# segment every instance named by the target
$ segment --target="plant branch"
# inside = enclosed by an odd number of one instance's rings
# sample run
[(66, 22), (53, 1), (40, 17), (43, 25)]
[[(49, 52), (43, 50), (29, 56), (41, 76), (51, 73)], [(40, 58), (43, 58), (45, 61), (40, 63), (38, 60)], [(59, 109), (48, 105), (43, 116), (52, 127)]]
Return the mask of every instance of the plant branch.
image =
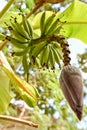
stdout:
[(40, 8), (46, 3), (42, 2), (38, 3), (40, 4), (35, 5), (35, 7), (24, 17), (27, 18), (28, 18)]
[(53, 37), (54, 36), (51, 36), (47, 37), (42, 37), (35, 39), (32, 40), (32, 42), (35, 46), (36, 45), (44, 41), (51, 40), (49, 39)]
[(27, 125), (33, 127), (38, 128), (38, 124), (32, 123), (34, 122), (24, 120), (19, 118), (9, 116), (1, 115), (0, 116), (0, 120), (3, 120), (12, 122), (24, 125)]
[(15, 0), (9, 0), (5, 7), (4, 7), (0, 13), (0, 18), (3, 16), (12, 4), (14, 1)]
[(32, 40), (32, 42), (35, 46), (36, 45), (40, 43), (48, 40), (49, 41), (55, 41), (59, 42), (60, 39), (64, 37), (60, 35), (53, 35), (51, 36), (46, 37), (42, 37)]

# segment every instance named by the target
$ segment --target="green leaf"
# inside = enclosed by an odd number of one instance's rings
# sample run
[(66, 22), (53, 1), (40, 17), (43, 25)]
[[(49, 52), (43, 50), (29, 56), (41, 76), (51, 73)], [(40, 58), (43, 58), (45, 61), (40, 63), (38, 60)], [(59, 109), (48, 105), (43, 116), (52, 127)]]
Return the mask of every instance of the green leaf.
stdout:
[(26, 0), (26, 4), (27, 6), (30, 10), (33, 9), (34, 5), (34, 0)]
[(0, 69), (0, 113), (2, 113), (6, 111), (11, 99), (10, 93), (9, 90), (9, 82), (10, 80), (9, 79), (4, 72)]
[(11, 80), (16, 90), (17, 91), (18, 91), (20, 95), (25, 101), (28, 105), (32, 107), (36, 105), (39, 95), (36, 89), (24, 80), (20, 79), (19, 77), (14, 74), (14, 72), (9, 69), (4, 65), (2, 64), (0, 67), (2, 68)]
[(26, 53), (23, 57), (22, 62), (25, 73), (28, 73), (29, 69), (29, 62), (27, 60), (27, 56)]
[(77, 0), (74, 0), (74, 1), (65, 11), (61, 13), (58, 17), (62, 17), (61, 20), (61, 21), (65, 22), (63, 21), (66, 21), (66, 24), (64, 24), (63, 29), (63, 30), (62, 34), (67, 37), (70, 38), (76, 38), (82, 40), (83, 42), (87, 42), (87, 35), (86, 37), (87, 31), (87, 4), (84, 3)]

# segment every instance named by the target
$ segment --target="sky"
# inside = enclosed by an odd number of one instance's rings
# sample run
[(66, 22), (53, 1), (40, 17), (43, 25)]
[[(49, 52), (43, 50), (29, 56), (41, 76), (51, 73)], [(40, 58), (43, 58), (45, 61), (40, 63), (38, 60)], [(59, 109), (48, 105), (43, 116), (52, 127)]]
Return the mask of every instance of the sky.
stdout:
[(83, 42), (77, 39), (72, 38), (68, 39), (69, 47), (69, 48), (71, 52), (70, 56), (71, 58), (71, 63), (75, 65), (77, 65), (77, 54), (81, 54), (85, 52), (85, 49), (87, 49), (87, 43), (83, 43)]
[(1, 1), (0, 4), (0, 12), (4, 6), (5, 6), (7, 2), (4, 0), (0, 0)]

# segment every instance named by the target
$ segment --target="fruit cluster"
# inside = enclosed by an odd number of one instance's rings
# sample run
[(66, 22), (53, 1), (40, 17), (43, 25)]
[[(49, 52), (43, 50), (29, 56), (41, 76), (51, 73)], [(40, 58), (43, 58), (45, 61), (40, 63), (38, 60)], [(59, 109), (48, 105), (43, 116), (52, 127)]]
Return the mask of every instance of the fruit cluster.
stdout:
[[(62, 28), (63, 22), (62, 23), (58, 17), (56, 20), (56, 14), (54, 13), (50, 16), (47, 19), (46, 17), (46, 13), (44, 12), (41, 17), (40, 24), (40, 31), (41, 33), (39, 37), (35, 38), (34, 36), (34, 32), (32, 27), (28, 20), (22, 14), (22, 25), (20, 26), (21, 25), (17, 22), (16, 18), (14, 18), (14, 22), (11, 21), (11, 25), (9, 28), (9, 29), (11, 32), (12, 36), (6, 36), (6, 39), (10, 41), (13, 45), (20, 49), (20, 51), (19, 52), (15, 52), (15, 55), (24, 57), (22, 59), (23, 66), (26, 72), (26, 74), (29, 70), (29, 64), (36, 65), (38, 64), (39, 67), (44, 67), (52, 69), (56, 68), (55, 67), (55, 63), (57, 63), (60, 67), (60, 62), (62, 59), (63, 57), (64, 66), (61, 72), (59, 82), (60, 80), (60, 85), (64, 94), (72, 109), (76, 114), (79, 119), (81, 120), (82, 114), (83, 102), (82, 97), (83, 99), (83, 94), (82, 79), (81, 74), (78, 68), (74, 67), (75, 66), (70, 65), (70, 60), (69, 54), (70, 52), (68, 46), (69, 46), (64, 36), (59, 35)], [(63, 52), (63, 55), (61, 55), (61, 52)]]

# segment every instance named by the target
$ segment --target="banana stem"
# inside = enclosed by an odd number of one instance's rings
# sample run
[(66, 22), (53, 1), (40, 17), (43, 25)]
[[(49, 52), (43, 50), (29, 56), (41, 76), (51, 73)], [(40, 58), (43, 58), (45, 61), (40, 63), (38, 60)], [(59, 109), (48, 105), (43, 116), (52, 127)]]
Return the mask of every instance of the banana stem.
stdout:
[(35, 6), (25, 17), (26, 18), (28, 18), (40, 8), (46, 3), (43, 2), (41, 2)]
[(11, 122), (20, 124), (29, 126), (33, 127), (38, 128), (38, 124), (32, 123), (34, 122), (24, 120), (19, 118), (12, 117), (10, 116), (0, 115), (0, 120), (10, 121)]
[(15, 0), (9, 0), (5, 7), (4, 7), (0, 13), (0, 18), (3, 16), (12, 4), (14, 1)]
[(46, 37), (42, 37), (32, 40), (32, 42), (35, 46), (36, 45), (44, 41), (50, 40), (53, 41), (58, 41), (59, 37), (60, 36), (51, 35), (53, 36)]

